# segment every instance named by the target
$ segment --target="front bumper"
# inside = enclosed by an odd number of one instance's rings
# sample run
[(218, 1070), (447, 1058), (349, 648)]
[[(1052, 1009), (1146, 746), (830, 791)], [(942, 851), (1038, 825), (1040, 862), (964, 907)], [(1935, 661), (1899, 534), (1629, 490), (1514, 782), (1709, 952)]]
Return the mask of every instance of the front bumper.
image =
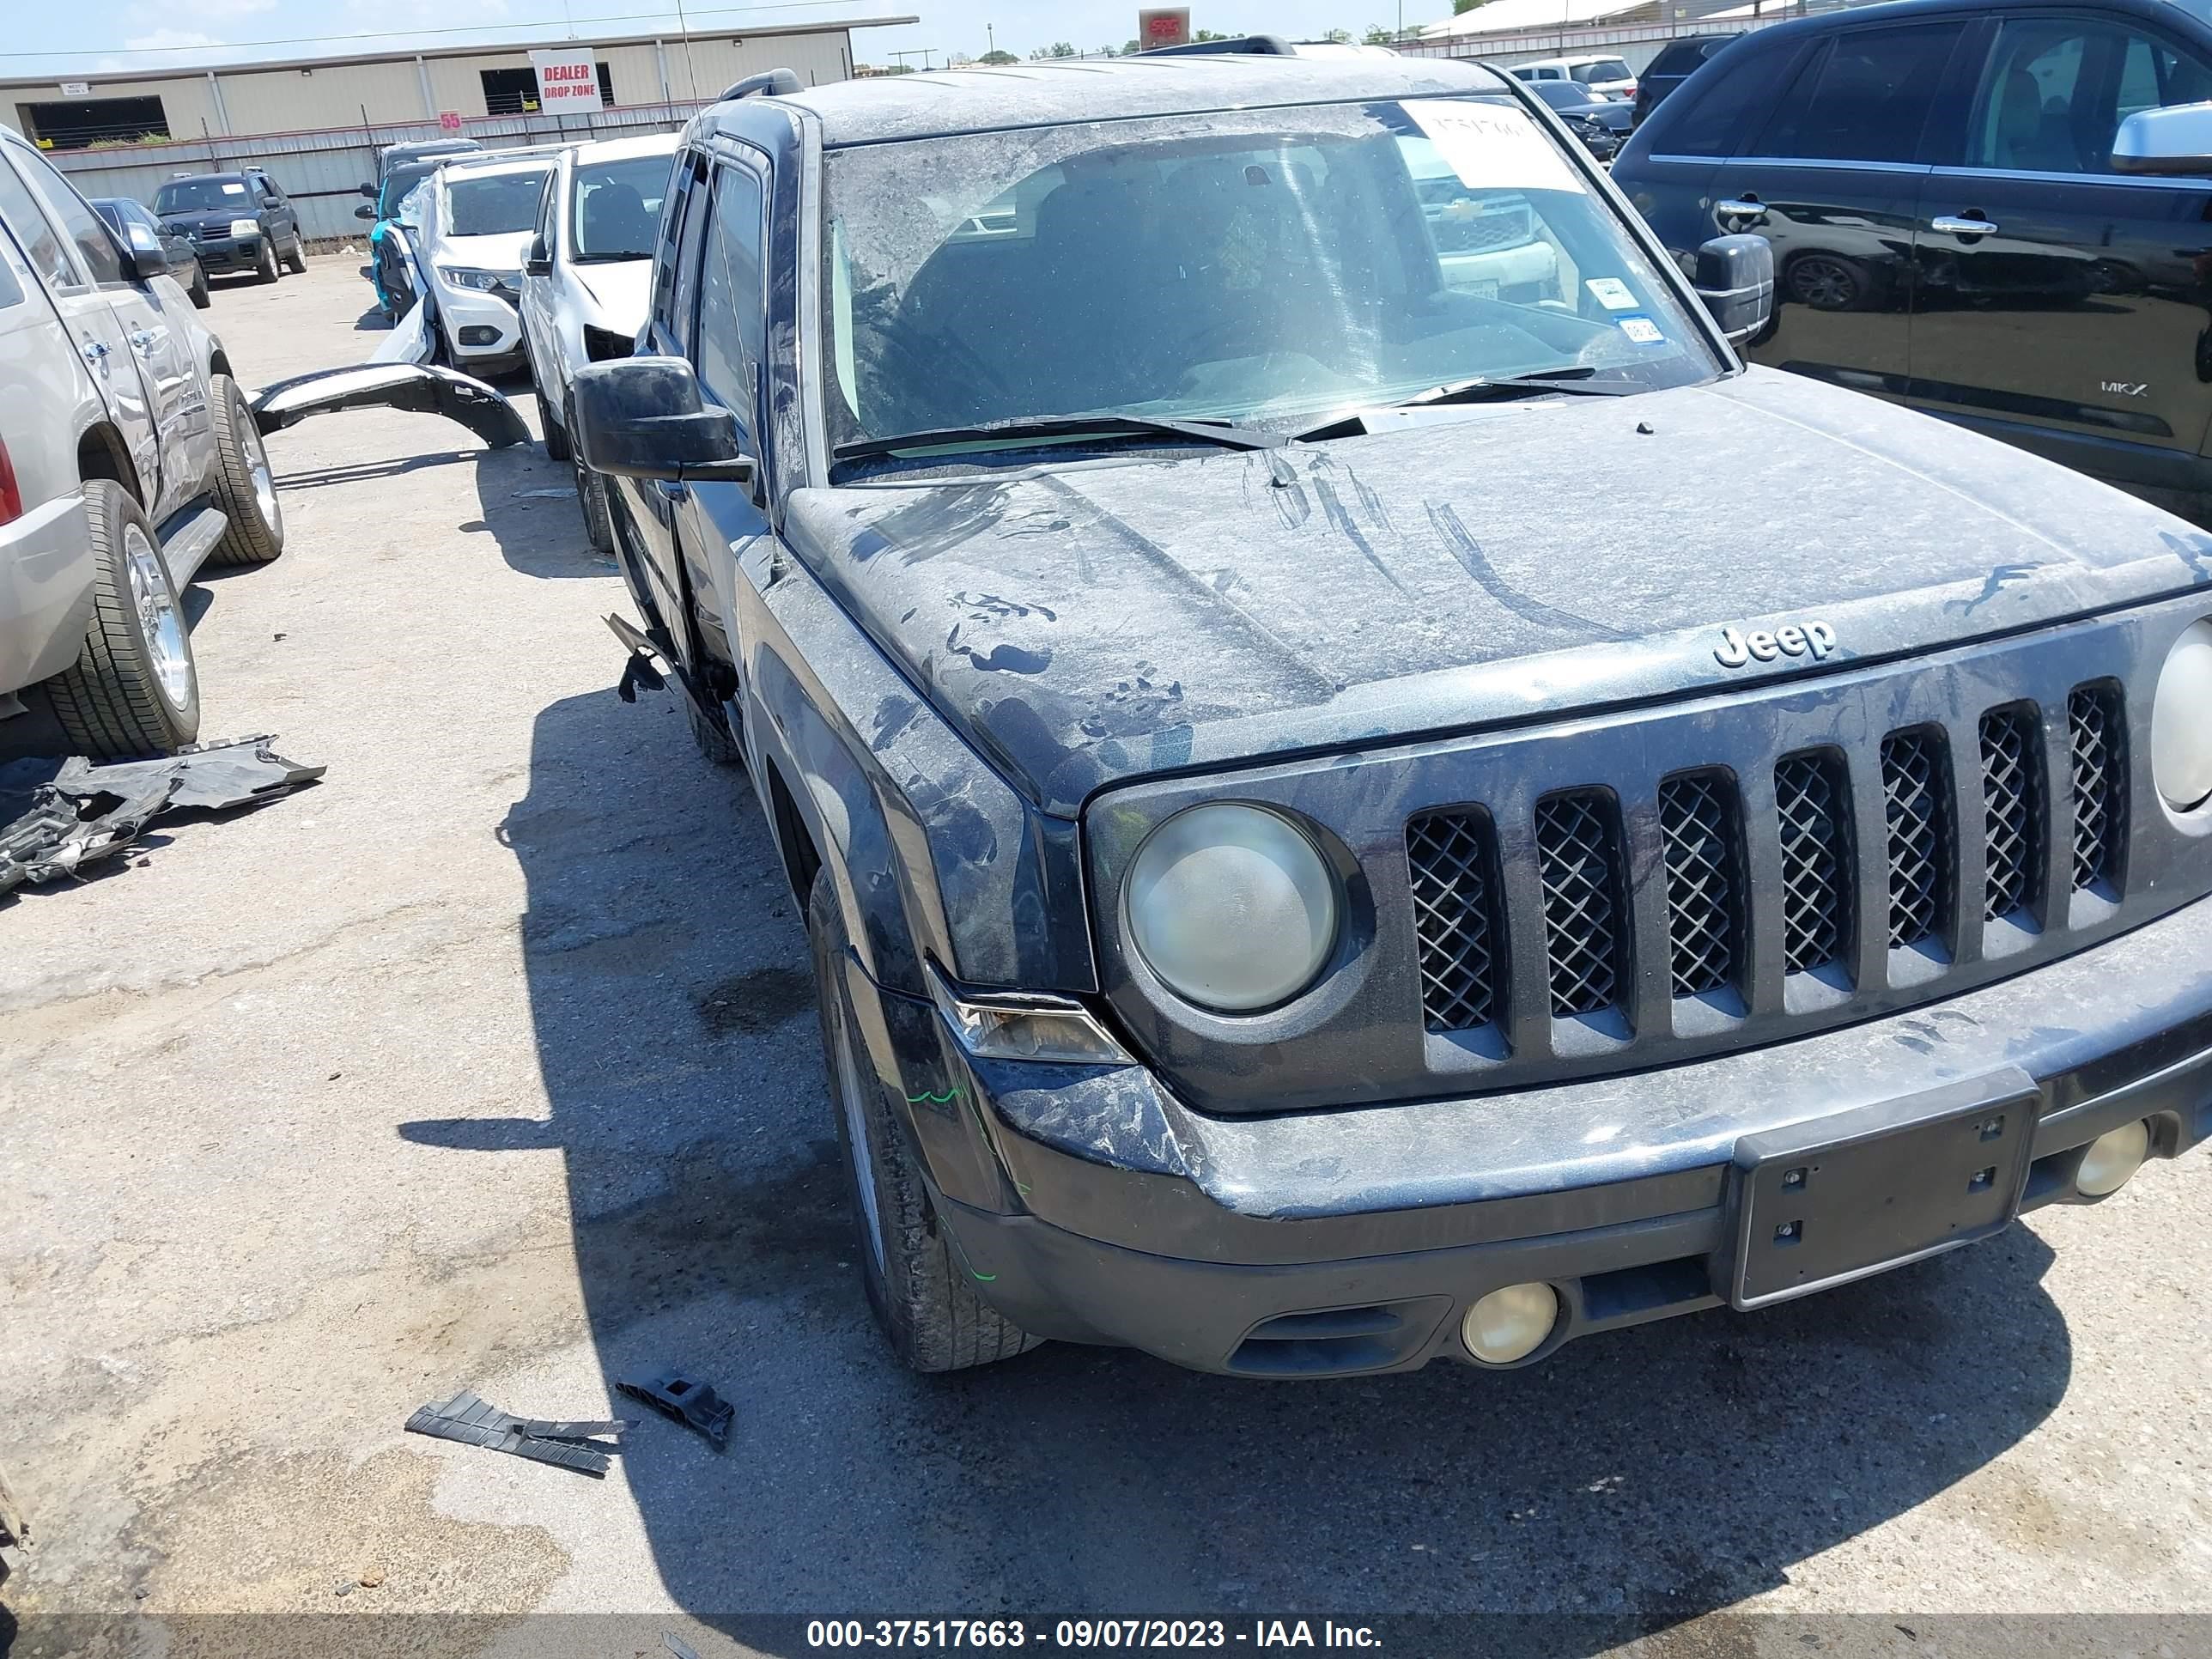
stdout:
[(191, 243), (195, 257), (204, 272), (212, 276), (258, 270), (261, 264), (264, 239), (258, 234), (252, 236), (194, 239)]
[(455, 363), (473, 372), (517, 364), (521, 361), (520, 317), (513, 304), (492, 292), (453, 286), (440, 280), (436, 294), (439, 321)]
[(888, 1080), (896, 1079), (941, 1213), (979, 1294), (1038, 1335), (1133, 1346), (1192, 1369), (1252, 1376), (1330, 1376), (1414, 1368), (1440, 1356), (1471, 1361), (1457, 1340), (1461, 1316), (1477, 1297), (1510, 1283), (1549, 1282), (1560, 1297), (1559, 1324), (1526, 1364), (1582, 1336), (1748, 1298), (1738, 1280), (1739, 1148), (1754, 1136), (1821, 1141), (1823, 1123), (1926, 1099), (2009, 1093), (2033, 1130), (2021, 1152), (2021, 1210), (2082, 1200), (2074, 1183), (2084, 1148), (2107, 1130), (2147, 1120), (2154, 1158), (2172, 1158), (2212, 1134), (2212, 906), (2207, 900), (2093, 949), (1929, 1009), (1698, 1063), (1698, 1107), (1633, 1075), (1480, 1097), (1257, 1118), (1209, 1118), (1184, 1108), (1142, 1066), (1088, 1068), (969, 1060), (932, 1008), (877, 992), (848, 964), (861, 1025)]

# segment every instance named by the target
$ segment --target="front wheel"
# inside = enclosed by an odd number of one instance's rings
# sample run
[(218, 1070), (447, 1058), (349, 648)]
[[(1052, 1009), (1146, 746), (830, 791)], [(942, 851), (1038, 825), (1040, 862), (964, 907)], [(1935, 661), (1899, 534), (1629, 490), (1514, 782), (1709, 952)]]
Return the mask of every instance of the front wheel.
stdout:
[(605, 477), (587, 468), (571, 457), (574, 483), (590, 544), (596, 552), (610, 557), (615, 553), (615, 538), (607, 483)]
[(273, 242), (264, 239), (260, 246), (256, 274), (256, 281), (263, 284), (273, 284), (278, 281), (280, 274), (277, 255)]
[(197, 737), (200, 710), (196, 665), (175, 588), (144, 513), (118, 484), (98, 478), (84, 485), (89, 541), (95, 557), (94, 608), (76, 664), (46, 683), (53, 713), (76, 751), (94, 760), (117, 760), (174, 752)]
[(225, 534), (210, 556), (210, 564), (234, 568), (271, 563), (283, 550), (284, 530), (271, 466), (242, 392), (227, 374), (210, 375), (210, 388), (216, 459), (212, 479), (216, 501), (230, 522)]
[(870, 1304), (899, 1359), (917, 1372), (943, 1372), (1009, 1358), (1039, 1345), (1042, 1340), (1012, 1324), (969, 1288), (969, 1271), (953, 1255), (901, 1126), (889, 1108), (884, 1087), (860, 1044), (843, 976), (848, 942), (833, 883), (827, 868), (817, 872), (808, 900), (808, 926), (817, 981), (825, 1060), (858, 1231), (860, 1268)]
[(566, 427), (556, 416), (553, 402), (547, 398), (542, 377), (532, 356), (525, 355), (532, 375), (545, 452), (549, 459), (557, 463), (572, 459), (572, 447)]
[(295, 235), (289, 252), (283, 256), (284, 269), (294, 276), (305, 275), (307, 271), (303, 240)]

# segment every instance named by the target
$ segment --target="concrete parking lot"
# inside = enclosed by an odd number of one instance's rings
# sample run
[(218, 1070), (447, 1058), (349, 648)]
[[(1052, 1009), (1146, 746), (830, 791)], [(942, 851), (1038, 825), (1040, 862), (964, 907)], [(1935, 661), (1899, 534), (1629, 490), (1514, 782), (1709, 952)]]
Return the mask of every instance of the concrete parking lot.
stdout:
[[(1274, 1387), (1185, 1374), (1136, 1354), (1053, 1346), (1005, 1366), (935, 1381), (902, 1374), (876, 1336), (854, 1275), (799, 922), (741, 777), (702, 763), (669, 695), (617, 700), (619, 579), (587, 546), (564, 468), (428, 416), (380, 412), (320, 417), (270, 440), (290, 540), (278, 564), (205, 581), (191, 599), (210, 738), (267, 732), (327, 781), (252, 814), (169, 830), (97, 879), (0, 903), (0, 1456), (34, 1522), (36, 1548), (0, 1599), (0, 1650), (216, 1651), (222, 1613), (439, 1614), (384, 1650), (553, 1651), (555, 1626), (506, 1622), (530, 1613), (631, 1614), (639, 1640), (591, 1626), (578, 1651), (642, 1651), (665, 1628), (703, 1653), (763, 1645), (745, 1614), (1583, 1613), (1559, 1645), (1675, 1653), (1806, 1653), (1848, 1627), (1771, 1621), (1866, 1615), (1867, 1651), (1933, 1651), (1910, 1626), (1929, 1613), (2212, 1613), (2212, 1251), (2204, 1160), (2159, 1164), (2103, 1206), (2043, 1212), (1990, 1244), (1765, 1315), (1711, 1314), (1577, 1344), (1538, 1369), (1493, 1376), (1445, 1365), (1384, 1381)], [(619, 1414), (612, 1380), (672, 1363), (714, 1382), (738, 1410), (728, 1450), (650, 1419), (604, 1481), (401, 1432), (410, 1410), (465, 1386), (525, 1416)], [(333, 256), (273, 288), (220, 285), (210, 316), (251, 386), (368, 354), (358, 260)]]

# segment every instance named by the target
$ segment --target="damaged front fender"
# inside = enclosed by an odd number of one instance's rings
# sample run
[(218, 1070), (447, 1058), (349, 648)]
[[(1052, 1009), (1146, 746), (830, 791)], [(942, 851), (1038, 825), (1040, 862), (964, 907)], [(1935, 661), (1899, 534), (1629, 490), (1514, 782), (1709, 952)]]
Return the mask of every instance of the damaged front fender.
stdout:
[(528, 442), (531, 434), (521, 416), (500, 392), (481, 380), (445, 368), (405, 363), (368, 363), (319, 371), (283, 380), (262, 390), (250, 404), (257, 428), (264, 436), (285, 428), (314, 414), (379, 406), (442, 415), (462, 423), (494, 448)]

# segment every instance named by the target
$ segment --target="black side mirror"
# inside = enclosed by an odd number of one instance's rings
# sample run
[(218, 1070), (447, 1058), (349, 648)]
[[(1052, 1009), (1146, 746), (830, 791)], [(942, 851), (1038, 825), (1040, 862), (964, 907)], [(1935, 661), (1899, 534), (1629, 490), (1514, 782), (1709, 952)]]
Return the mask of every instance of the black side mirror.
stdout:
[(584, 365), (574, 375), (572, 437), (585, 466), (603, 474), (659, 480), (751, 483), (756, 464), (740, 450), (736, 417), (729, 410), (703, 403), (694, 368), (685, 359), (665, 356), (641, 356)]
[(378, 218), (377, 211), (374, 205), (365, 203), (356, 207), (353, 216), (358, 220), (374, 222)]
[(527, 251), (523, 268), (525, 274), (530, 276), (546, 276), (551, 273), (551, 258), (545, 237), (542, 232), (535, 235)]
[(123, 240), (122, 252), (127, 276), (133, 281), (143, 281), (167, 272), (172, 267), (166, 248), (158, 236), (143, 225), (134, 222), (129, 224)]
[(375, 185), (364, 182), (358, 186), (358, 193), (373, 200), (378, 193), (378, 188)]
[(1694, 288), (1717, 325), (1732, 344), (1747, 339), (1766, 326), (1772, 316), (1775, 268), (1771, 245), (1761, 235), (1741, 234), (1711, 239), (1698, 246)]

